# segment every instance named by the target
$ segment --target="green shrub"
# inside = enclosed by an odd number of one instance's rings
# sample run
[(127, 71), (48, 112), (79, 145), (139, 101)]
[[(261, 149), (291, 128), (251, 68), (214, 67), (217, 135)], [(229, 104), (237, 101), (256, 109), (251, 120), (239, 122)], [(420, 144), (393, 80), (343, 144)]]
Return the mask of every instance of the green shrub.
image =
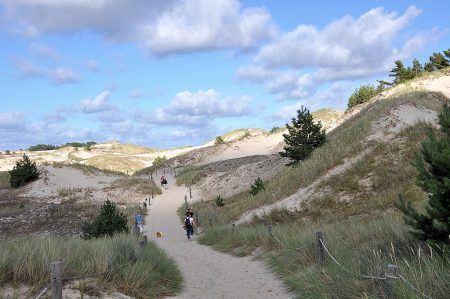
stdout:
[(124, 232), (128, 232), (127, 218), (126, 214), (118, 210), (115, 204), (111, 201), (107, 200), (102, 206), (99, 214), (92, 223), (85, 222), (82, 229), (83, 231), (83, 239), (89, 239), (108, 236), (110, 237), (117, 233)]
[(265, 190), (265, 186), (262, 180), (258, 177), (255, 181), (250, 187), (251, 188), (250, 193), (251, 194), (255, 196), (256, 195), (260, 192), (264, 190)]
[(217, 136), (215, 139), (215, 143), (216, 145), (220, 144), (224, 144), (225, 142), (223, 138), (221, 137), (223, 136)]
[(348, 104), (348, 109), (349, 109), (357, 105), (364, 103), (368, 101), (377, 94), (377, 90), (373, 85), (369, 84), (365, 85), (364, 84), (355, 90), (355, 92), (349, 97)]
[(5, 154), (8, 155), (12, 154), (11, 153), (10, 150), (5, 150)]
[(217, 195), (215, 198), (215, 202), (216, 206), (221, 207), (225, 205), (224, 200), (224, 199), (221, 195)]
[(31, 161), (26, 154), (24, 154), (22, 160), (17, 161), (15, 166), (14, 166), (13, 170), (9, 171), (10, 175), (10, 185), (15, 188), (17, 188), (39, 178), (39, 173), (35, 162), (31, 162)]
[(281, 131), (282, 129), (282, 128), (275, 126), (277, 127), (273, 127), (269, 132), (271, 134), (277, 133)]
[(38, 144), (36, 145), (31, 146), (27, 149), (30, 151), (39, 151), (54, 150), (60, 147), (54, 145), (48, 144)]
[(303, 107), (297, 111), (297, 117), (292, 119), (292, 125), (286, 123), (286, 127), (289, 133), (283, 135), (286, 146), (282, 147), (284, 151), (278, 153), (283, 157), (289, 158), (291, 160), (286, 166), (295, 166), (301, 161), (308, 159), (315, 149), (323, 145), (326, 141), (326, 137), (325, 130), (322, 129), (322, 125), (320, 121), (315, 123), (312, 115), (308, 109)]

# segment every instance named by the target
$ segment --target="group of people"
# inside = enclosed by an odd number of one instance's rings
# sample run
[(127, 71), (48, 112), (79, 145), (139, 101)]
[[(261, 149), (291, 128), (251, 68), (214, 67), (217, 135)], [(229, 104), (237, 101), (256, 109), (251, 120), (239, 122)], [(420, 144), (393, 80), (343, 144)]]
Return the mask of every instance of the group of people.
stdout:
[[(183, 227), (186, 231), (187, 238), (190, 240), (194, 233), (194, 228), (197, 228), (197, 225), (194, 219), (194, 215), (193, 210), (190, 206), (186, 211), (185, 216), (184, 223)], [(135, 222), (135, 230), (140, 234), (142, 234), (143, 230), (144, 219), (142, 214), (141, 212), (141, 208), (139, 208), (139, 209), (136, 213), (134, 218)], [(161, 185), (166, 191), (167, 188), (167, 184), (168, 184), (167, 180), (163, 174), (160, 179)], [(148, 204), (149, 206), (149, 200), (150, 199), (146, 198), (143, 203), (143, 206), (146, 211)]]

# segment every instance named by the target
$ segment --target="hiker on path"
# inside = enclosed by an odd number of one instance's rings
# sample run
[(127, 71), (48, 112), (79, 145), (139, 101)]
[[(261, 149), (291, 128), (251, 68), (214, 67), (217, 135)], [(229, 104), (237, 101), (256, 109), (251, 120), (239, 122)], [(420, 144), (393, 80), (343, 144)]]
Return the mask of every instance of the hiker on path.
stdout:
[(143, 203), (144, 210), (147, 210), (148, 201), (147, 197)]
[(186, 231), (187, 237), (190, 241), (191, 240), (191, 236), (193, 236), (194, 232), (194, 227), (196, 227), (195, 221), (194, 221), (193, 217), (193, 213), (189, 212), (186, 212), (185, 217), (186, 215), (184, 222), (184, 227)]
[(136, 233), (137, 231), (140, 235), (143, 231), (143, 218), (141, 213), (140, 210), (138, 210), (135, 215), (135, 225)]
[(161, 188), (162, 186), (166, 191), (167, 187), (167, 180), (164, 175), (162, 176), (161, 176), (160, 180), (161, 184)]

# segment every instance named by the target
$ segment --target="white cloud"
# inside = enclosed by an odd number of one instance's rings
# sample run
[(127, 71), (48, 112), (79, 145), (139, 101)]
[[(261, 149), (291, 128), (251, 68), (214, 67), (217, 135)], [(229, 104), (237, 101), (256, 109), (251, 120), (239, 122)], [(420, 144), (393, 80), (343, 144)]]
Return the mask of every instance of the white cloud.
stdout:
[(17, 70), (19, 72), (18, 77), (21, 79), (36, 77), (41, 77), (45, 74), (45, 70), (42, 68), (36, 65), (30, 61), (24, 58), (18, 58), (15, 63), (14, 66)]
[(308, 67), (322, 67), (326, 68), (345, 67), (372, 67), (377, 65), (388, 57), (392, 57), (392, 44), (394, 37), (416, 17), (421, 13), (415, 6), (410, 6), (403, 15), (398, 16), (395, 12), (388, 13), (382, 8), (372, 9), (357, 19), (347, 16), (337, 21), (331, 23), (321, 30), (311, 25), (301, 25), (292, 31), (284, 34), (277, 40), (261, 48), (255, 58), (256, 62), (271, 67), (280, 67), (285, 66), (297, 68)]
[(330, 23), (321, 29), (311, 25), (299, 25), (293, 30), (282, 34), (272, 42), (262, 47), (255, 55), (251, 65), (242, 67), (237, 71), (237, 78), (257, 83), (264, 83), (268, 91), (276, 95), (278, 100), (299, 100), (313, 97), (317, 90), (323, 83), (366, 78), (387, 73), (392, 68), (394, 60), (410, 58), (415, 52), (442, 36), (444, 31), (436, 29), (426, 32), (417, 33), (404, 42), (404, 46), (398, 48), (395, 43), (401, 43), (402, 39), (400, 32), (422, 12), (414, 6), (410, 6), (404, 13), (400, 15), (394, 12), (388, 12), (381, 8), (372, 9), (356, 19), (350, 16), (346, 16), (336, 21)]
[(0, 112), (0, 131), (16, 131), (22, 129), (25, 125), (25, 123), (26, 117), (24, 113), (16, 112)]
[(103, 91), (97, 96), (93, 98), (87, 98), (80, 101), (80, 110), (85, 113), (94, 113), (106, 111), (111, 110), (112, 108), (108, 101), (110, 97), (111, 93), (107, 91)]
[(76, 1), (68, 0), (18, 0), (14, 1), (0, 0), (4, 8), (4, 14), (11, 22), (12, 29), (25, 35), (33, 36), (46, 33), (61, 32), (73, 32), (87, 30), (97, 32), (112, 40), (129, 40), (137, 42), (156, 55), (165, 55), (177, 53), (203, 50), (228, 48), (247, 49), (257, 46), (261, 41), (273, 36), (276, 30), (269, 12), (263, 8), (248, 7), (242, 8), (238, 0), (178, 0), (174, 1), (164, 0), (151, 1), (143, 0), (108, 0), (96, 1), (80, 0)]
[(302, 106), (306, 107), (312, 111), (314, 111), (322, 107), (335, 108), (340, 108), (346, 101), (349, 94), (353, 89), (352, 83), (339, 81), (340, 82), (335, 82), (328, 88), (323, 91), (317, 93), (310, 97), (310, 98), (298, 101), (293, 104), (289, 105), (283, 107), (272, 115), (270, 119), (279, 120), (283, 120), (287, 121), (296, 115), (296, 111)]
[(213, 1), (195, 0), (184, 0), (178, 2), (172, 9), (164, 13), (153, 23), (141, 26), (139, 37), (150, 51), (158, 55), (165, 55), (177, 52), (188, 52), (198, 50), (229, 48), (249, 49), (257, 46), (260, 42), (273, 36), (276, 31), (269, 12), (262, 8), (253, 8), (241, 9), (240, 2), (233, 0), (217, 0)]
[(48, 70), (48, 75), (52, 82), (57, 85), (76, 83), (82, 79), (81, 75), (78, 74), (74, 72), (72, 68), (68, 67), (57, 67)]
[(59, 53), (49, 46), (45, 44), (39, 43), (32, 43), (30, 47), (32, 53), (38, 56), (46, 58), (53, 60), (57, 60), (61, 57)]
[(58, 67), (48, 68), (37, 65), (25, 58), (20, 57), (16, 59), (14, 66), (18, 72), (18, 79), (37, 78), (46, 78), (50, 80), (54, 85), (70, 84), (78, 82), (82, 80), (82, 76), (76, 73), (72, 68), (68, 67)]
[(249, 103), (251, 99), (249, 96), (233, 97), (224, 97), (218, 92), (213, 89), (210, 89), (206, 91), (200, 90), (194, 93), (187, 91), (177, 93), (175, 97), (169, 105), (167, 109), (169, 112), (177, 114), (185, 114), (195, 116), (229, 117), (246, 115), (250, 112)]

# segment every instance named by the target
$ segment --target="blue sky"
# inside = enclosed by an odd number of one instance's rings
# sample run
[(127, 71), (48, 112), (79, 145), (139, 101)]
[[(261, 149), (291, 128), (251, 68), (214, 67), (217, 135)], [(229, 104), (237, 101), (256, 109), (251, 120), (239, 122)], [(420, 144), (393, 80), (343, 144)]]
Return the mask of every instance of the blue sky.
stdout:
[(312, 110), (328, 107), (345, 110), (349, 94), (359, 85), (387, 77), (395, 59), (401, 59), (408, 64), (415, 57), (424, 62), (432, 52), (439, 52), (450, 47), (450, 22), (445, 14), (446, 1), (317, 1), (148, 0), (0, 0), (0, 149), (19, 149), (38, 143), (61, 144), (66, 142), (94, 140), (98, 142), (115, 139), (125, 143), (135, 143), (152, 147), (171, 147), (200, 144), (230, 130), (245, 127), (271, 128), (284, 125), (302, 104)]

